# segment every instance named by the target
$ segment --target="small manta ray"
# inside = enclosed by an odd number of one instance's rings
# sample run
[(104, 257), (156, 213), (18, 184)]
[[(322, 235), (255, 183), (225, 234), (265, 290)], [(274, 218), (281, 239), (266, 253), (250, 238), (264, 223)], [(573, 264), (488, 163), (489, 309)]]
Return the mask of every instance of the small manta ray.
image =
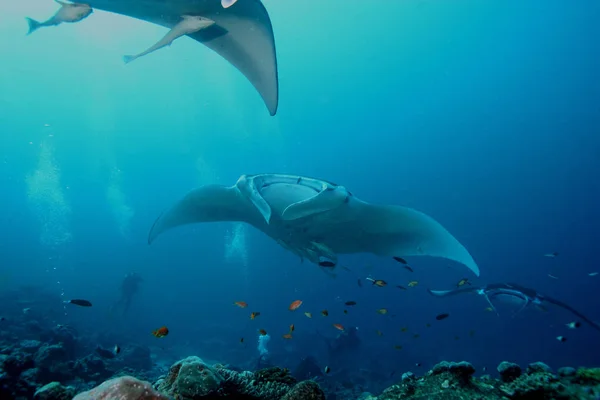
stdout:
[(499, 314), (494, 305), (494, 301), (511, 300), (517, 300), (521, 306), (514, 315), (519, 313), (530, 305), (534, 305), (542, 309), (548, 304), (552, 304), (562, 308), (570, 312), (575, 315), (595, 329), (600, 331), (600, 325), (591, 320), (570, 306), (560, 301), (540, 293), (535, 290), (511, 283), (499, 283), (497, 284), (492, 284), (482, 287), (475, 287), (461, 288), (452, 290), (438, 291), (428, 289), (429, 293), (437, 297), (446, 297), (466, 293), (475, 293), (484, 297), (492, 309), (498, 316)]
[(191, 34), (210, 27), (216, 23), (213, 20), (199, 16), (182, 15), (182, 20), (176, 25), (161, 39), (155, 44), (146, 50), (136, 55), (129, 55), (123, 56), (123, 60), (126, 64), (136, 59), (160, 49), (164, 47), (169, 46), (177, 39), (182, 36)]
[(55, 0), (61, 7), (52, 17), (44, 22), (39, 22), (31, 18), (26, 17), (29, 27), (28, 35), (29, 35), (41, 27), (56, 26), (62, 23), (76, 23), (88, 17), (94, 10), (87, 4), (77, 3), (67, 3), (59, 0)]
[(148, 240), (151, 244), (163, 232), (182, 225), (203, 222), (234, 221), (247, 223), (266, 234), (284, 248), (317, 265), (323, 265), (323, 259), (331, 261), (332, 265), (337, 264), (337, 255), (363, 252), (386, 256), (427, 256), (445, 258), (464, 265), (474, 274), (479, 275), (479, 268), (465, 247), (439, 223), (429, 216), (416, 210), (402, 206), (370, 204), (357, 198), (344, 187), (323, 180), (300, 176), (279, 174), (261, 174), (257, 175), (242, 175), (234, 186), (206, 185), (191, 191), (157, 218), (150, 231)]

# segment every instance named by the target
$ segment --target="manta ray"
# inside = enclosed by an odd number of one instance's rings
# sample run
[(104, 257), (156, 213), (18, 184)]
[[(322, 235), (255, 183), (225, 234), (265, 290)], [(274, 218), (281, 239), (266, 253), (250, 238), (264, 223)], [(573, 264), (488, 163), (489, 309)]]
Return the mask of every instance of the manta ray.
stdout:
[(260, 0), (245, 0), (236, 2), (227, 8), (223, 7), (220, 0), (85, 0), (92, 8), (124, 15), (160, 25), (171, 29), (179, 23), (183, 16), (197, 16), (207, 18), (215, 22), (213, 26), (187, 35), (210, 48), (228, 61), (248, 79), (259, 93), (267, 107), (270, 115), (275, 115), (278, 107), (278, 78), (276, 54), (273, 30), (268, 13)]
[(540, 293), (533, 289), (524, 287), (513, 283), (499, 283), (497, 284), (491, 284), (481, 287), (472, 287), (441, 291), (428, 289), (429, 293), (437, 297), (445, 297), (468, 293), (475, 293), (484, 297), (494, 312), (499, 315), (494, 304), (497, 301), (506, 301), (516, 303), (520, 306), (514, 315), (519, 313), (526, 308), (531, 305), (544, 309), (546, 305), (551, 304), (562, 308), (570, 312), (588, 324), (595, 329), (600, 331), (600, 325), (591, 320), (584, 315), (565, 303)]
[(208, 185), (194, 189), (158, 217), (149, 234), (148, 242), (152, 243), (160, 234), (172, 228), (186, 224), (207, 222), (230, 221), (245, 222), (268, 235), (283, 247), (304, 259), (316, 264), (321, 264), (323, 260), (331, 260), (335, 265), (338, 254), (369, 253), (385, 256), (428, 256), (445, 258), (464, 265), (475, 274), (479, 276), (479, 268), (465, 247), (439, 223), (431, 217), (414, 209), (392, 205), (376, 205), (360, 200), (344, 187), (327, 181), (302, 176), (279, 174), (260, 174), (256, 175), (242, 175), (234, 186)]

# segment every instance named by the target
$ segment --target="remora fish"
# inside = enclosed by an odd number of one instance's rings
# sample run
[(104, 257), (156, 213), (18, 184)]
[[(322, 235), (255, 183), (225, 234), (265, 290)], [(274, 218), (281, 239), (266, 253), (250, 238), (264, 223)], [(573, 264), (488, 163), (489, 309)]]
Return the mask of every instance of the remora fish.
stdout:
[(136, 55), (127, 55), (123, 56), (123, 60), (126, 64), (138, 58), (151, 53), (157, 50), (170, 45), (178, 38), (182, 36), (197, 32), (201, 30), (209, 27), (215, 24), (213, 20), (199, 16), (182, 15), (183, 20), (176, 25), (160, 40), (155, 44), (146, 50)]
[(55, 0), (61, 7), (52, 17), (44, 22), (39, 22), (31, 18), (26, 17), (29, 27), (28, 35), (42, 27), (52, 26), (56, 26), (62, 23), (75, 23), (82, 20), (91, 14), (93, 10), (89, 5), (81, 3), (66, 3), (59, 0)]

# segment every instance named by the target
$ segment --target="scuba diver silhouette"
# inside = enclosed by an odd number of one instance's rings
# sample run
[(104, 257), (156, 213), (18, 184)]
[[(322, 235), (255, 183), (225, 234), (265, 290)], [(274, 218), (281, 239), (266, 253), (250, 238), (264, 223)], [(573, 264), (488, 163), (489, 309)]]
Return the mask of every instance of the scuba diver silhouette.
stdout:
[(125, 315), (127, 313), (132, 301), (132, 299), (136, 292), (138, 291), (139, 285), (143, 280), (140, 275), (134, 272), (126, 274), (121, 284), (121, 295), (119, 299), (116, 304), (112, 307), (113, 312), (120, 308), (122, 311), (122, 315)]

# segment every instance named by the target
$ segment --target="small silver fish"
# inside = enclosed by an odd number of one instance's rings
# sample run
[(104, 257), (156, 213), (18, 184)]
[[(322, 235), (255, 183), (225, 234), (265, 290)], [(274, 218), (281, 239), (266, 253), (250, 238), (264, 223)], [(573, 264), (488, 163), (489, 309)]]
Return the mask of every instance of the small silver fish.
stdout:
[(560, 342), (566, 342), (567, 338), (566, 340), (566, 337), (562, 336), (557, 336), (556, 339)]
[(550, 253), (544, 254), (545, 257), (554, 258), (558, 256), (558, 253), (556, 252), (552, 252), (554, 253)]
[(31, 308), (25, 308), (21, 311), (25, 314), (28, 314), (31, 310)]
[(551, 274), (548, 274), (548, 278), (549, 277), (553, 279), (557, 279), (559, 278)]
[(593, 277), (598, 275), (600, 273), (596, 272), (591, 272), (593, 273), (589, 273), (588, 276)]
[(578, 322), (574, 321), (567, 324), (565, 325), (570, 329), (576, 329), (580, 327), (582, 325)]

